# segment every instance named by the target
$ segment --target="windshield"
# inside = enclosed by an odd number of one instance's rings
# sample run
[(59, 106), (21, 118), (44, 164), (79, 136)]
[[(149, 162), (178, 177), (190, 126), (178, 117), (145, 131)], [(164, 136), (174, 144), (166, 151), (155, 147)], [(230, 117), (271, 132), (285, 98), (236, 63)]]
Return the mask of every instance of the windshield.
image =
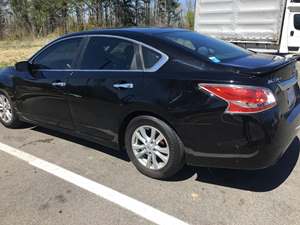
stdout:
[(179, 45), (191, 50), (197, 54), (213, 62), (218, 63), (230, 59), (242, 57), (246, 56), (250, 54), (250, 52), (244, 49), (230, 43), (193, 32), (185, 31), (178, 31), (174, 32), (170, 32), (161, 34), (159, 36), (172, 41)]

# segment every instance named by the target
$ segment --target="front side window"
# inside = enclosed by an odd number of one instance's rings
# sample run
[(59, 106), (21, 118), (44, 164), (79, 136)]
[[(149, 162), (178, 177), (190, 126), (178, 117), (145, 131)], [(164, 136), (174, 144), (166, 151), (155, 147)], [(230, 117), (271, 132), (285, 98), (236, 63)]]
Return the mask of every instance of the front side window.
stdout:
[(167, 32), (159, 35), (163, 37), (163, 38), (172, 42), (186, 49), (195, 53), (200, 56), (205, 58), (210, 61), (217, 63), (230, 59), (237, 58), (249, 55), (250, 53), (246, 50), (234, 45), (227, 42), (196, 33), (197, 32), (181, 31), (176, 31), (174, 32)]
[(61, 41), (49, 47), (40, 53), (34, 61), (33, 64), (35, 64), (38, 68), (43, 69), (71, 69), (72, 67), (73, 62), (75, 59), (79, 49), (82, 38), (73, 38), (67, 40)]
[(103, 70), (134, 70), (141, 69), (141, 65), (138, 54), (138, 45), (129, 41), (117, 38), (101, 37), (91, 37), (84, 53), (80, 67), (80, 69)]
[(294, 25), (295, 29), (300, 30), (300, 14), (295, 14), (294, 17)]

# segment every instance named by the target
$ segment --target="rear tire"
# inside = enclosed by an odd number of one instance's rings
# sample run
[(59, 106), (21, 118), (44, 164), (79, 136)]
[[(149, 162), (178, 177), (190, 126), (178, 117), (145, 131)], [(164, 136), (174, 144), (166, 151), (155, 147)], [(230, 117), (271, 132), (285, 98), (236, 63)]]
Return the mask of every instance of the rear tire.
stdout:
[(21, 127), (23, 123), (18, 119), (18, 116), (16, 112), (12, 102), (9, 96), (5, 95), (4, 93), (0, 92), (0, 121), (5, 127), (10, 128), (17, 128)]
[(160, 119), (150, 116), (140, 116), (135, 118), (128, 124), (125, 135), (125, 144), (128, 155), (131, 161), (140, 172), (152, 178), (159, 179), (166, 179), (176, 174), (184, 165), (184, 149), (181, 141), (174, 130), (170, 126)]

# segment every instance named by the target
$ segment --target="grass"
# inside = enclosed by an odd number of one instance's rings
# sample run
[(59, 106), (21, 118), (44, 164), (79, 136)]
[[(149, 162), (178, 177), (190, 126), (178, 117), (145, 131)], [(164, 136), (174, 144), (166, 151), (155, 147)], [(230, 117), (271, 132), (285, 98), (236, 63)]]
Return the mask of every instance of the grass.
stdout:
[(11, 66), (13, 66), (16, 62), (26, 60), (28, 59), (36, 52), (47, 43), (55, 38), (54, 36), (50, 36), (48, 37), (39, 39), (29, 40), (31, 39), (25, 40), (0, 40), (0, 67)]

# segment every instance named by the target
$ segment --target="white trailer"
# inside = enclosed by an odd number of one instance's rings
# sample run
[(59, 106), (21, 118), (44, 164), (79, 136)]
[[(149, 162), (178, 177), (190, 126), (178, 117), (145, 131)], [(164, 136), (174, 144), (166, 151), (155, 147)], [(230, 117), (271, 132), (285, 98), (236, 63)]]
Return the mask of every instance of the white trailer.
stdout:
[(195, 31), (228, 41), (243, 47), (259, 52), (279, 54), (300, 54), (300, 0), (196, 0)]

